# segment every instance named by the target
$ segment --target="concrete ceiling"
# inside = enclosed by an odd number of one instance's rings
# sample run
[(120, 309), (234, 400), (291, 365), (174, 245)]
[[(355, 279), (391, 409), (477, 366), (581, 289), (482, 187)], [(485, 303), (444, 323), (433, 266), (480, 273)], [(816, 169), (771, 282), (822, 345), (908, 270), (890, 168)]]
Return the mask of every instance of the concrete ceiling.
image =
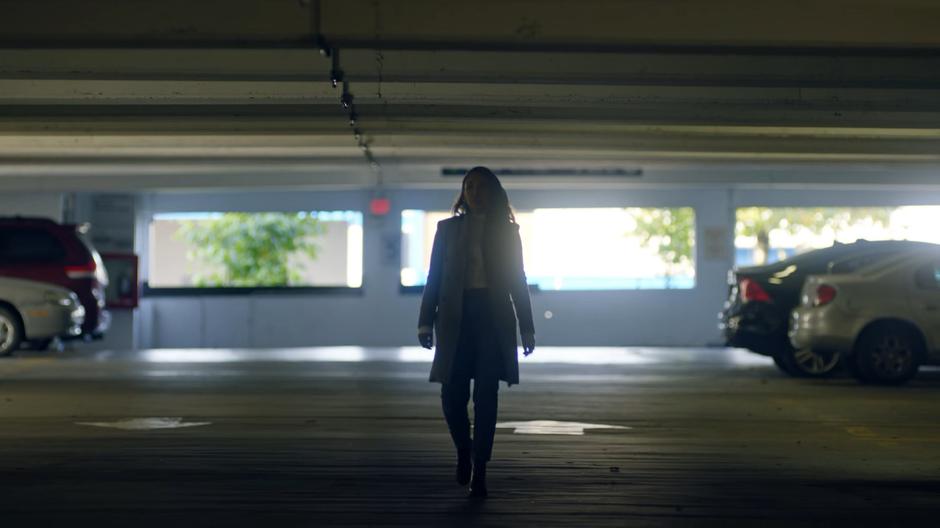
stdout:
[(339, 100), (342, 91), (329, 83), (332, 60), (318, 53), (318, 43), (337, 51), (365, 143), (388, 184), (434, 184), (441, 166), (485, 163), (503, 166), (640, 167), (647, 182), (742, 181), (808, 182), (827, 174), (838, 182), (879, 183), (889, 171), (895, 183), (934, 183), (940, 156), (940, 4), (929, 0), (863, 1), (555, 1), (516, 0), (499, 2), (314, 0), (142, 1), (63, 1), (1, 2), (0, 35), (0, 184), (2, 188), (120, 189), (260, 185), (369, 185), (375, 181)]

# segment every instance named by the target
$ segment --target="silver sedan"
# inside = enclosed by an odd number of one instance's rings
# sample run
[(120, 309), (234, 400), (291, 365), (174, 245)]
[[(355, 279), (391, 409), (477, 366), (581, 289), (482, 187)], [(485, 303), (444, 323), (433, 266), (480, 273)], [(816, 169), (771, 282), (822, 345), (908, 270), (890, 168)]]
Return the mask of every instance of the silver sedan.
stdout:
[(904, 253), (882, 262), (842, 275), (810, 275), (803, 285), (801, 304), (792, 312), (789, 328), (789, 338), (799, 357), (818, 362), (841, 361), (855, 377), (864, 382), (897, 384), (910, 380), (922, 364), (940, 364), (940, 252), (932, 249)]
[(25, 341), (41, 341), (58, 337), (68, 337), (80, 335), (85, 315), (85, 311), (75, 293), (58, 286), (34, 281), (4, 277), (0, 277), (0, 356), (12, 354)]

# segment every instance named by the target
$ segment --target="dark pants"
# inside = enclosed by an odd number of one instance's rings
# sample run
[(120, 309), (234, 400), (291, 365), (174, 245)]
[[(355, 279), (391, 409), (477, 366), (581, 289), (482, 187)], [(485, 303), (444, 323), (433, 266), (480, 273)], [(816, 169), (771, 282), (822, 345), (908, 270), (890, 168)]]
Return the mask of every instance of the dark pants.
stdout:
[[(480, 462), (489, 461), (492, 451), (497, 416), (498, 386), (501, 361), (496, 340), (496, 333), (487, 302), (487, 288), (464, 289), (461, 327), (456, 354), (449, 382), (442, 384), (441, 396), (444, 415), (457, 450), (472, 449), (474, 460)], [(468, 408), (471, 377), (473, 381), (474, 425), (473, 438), (471, 442)]]

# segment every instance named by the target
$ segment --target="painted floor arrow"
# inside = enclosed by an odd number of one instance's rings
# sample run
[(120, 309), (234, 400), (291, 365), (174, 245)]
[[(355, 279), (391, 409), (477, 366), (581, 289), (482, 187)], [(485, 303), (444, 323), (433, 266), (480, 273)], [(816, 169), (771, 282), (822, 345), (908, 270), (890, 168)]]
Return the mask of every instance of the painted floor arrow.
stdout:
[(183, 422), (183, 419), (179, 417), (146, 417), (144, 418), (133, 418), (110, 422), (76, 422), (77, 425), (130, 430), (142, 430), (165, 429), (192, 427), (208, 425), (212, 422)]
[(547, 420), (535, 420), (533, 421), (507, 422), (499, 423), (495, 426), (498, 428), (512, 428), (515, 434), (539, 434), (562, 435), (584, 435), (584, 431), (588, 429), (617, 429), (624, 430), (632, 428), (625, 426), (571, 422), (566, 422)]

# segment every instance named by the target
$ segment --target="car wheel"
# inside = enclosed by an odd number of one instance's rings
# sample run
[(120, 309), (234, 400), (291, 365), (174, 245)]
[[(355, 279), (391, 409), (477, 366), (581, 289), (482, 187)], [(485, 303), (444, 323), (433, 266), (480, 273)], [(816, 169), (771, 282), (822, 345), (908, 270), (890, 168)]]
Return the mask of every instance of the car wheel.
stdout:
[(18, 314), (11, 310), (5, 307), (0, 307), (0, 356), (7, 356), (13, 353), (19, 347), (23, 337), (23, 331), (21, 321)]
[(819, 378), (832, 376), (838, 369), (841, 359), (841, 354), (837, 352), (806, 349), (798, 350), (788, 347), (777, 352), (773, 357), (775, 363), (782, 372), (794, 377), (812, 377)]
[(837, 371), (841, 360), (841, 353), (836, 351), (809, 349), (801, 349), (792, 351), (792, 357), (793, 369), (799, 372), (801, 376), (818, 378), (831, 376)]
[(923, 347), (920, 337), (909, 327), (897, 324), (882, 324), (865, 331), (858, 341), (854, 359), (855, 363), (854, 367), (856, 377), (859, 381), (886, 384), (901, 384), (911, 379), (918, 371), (920, 359), (923, 353)]

